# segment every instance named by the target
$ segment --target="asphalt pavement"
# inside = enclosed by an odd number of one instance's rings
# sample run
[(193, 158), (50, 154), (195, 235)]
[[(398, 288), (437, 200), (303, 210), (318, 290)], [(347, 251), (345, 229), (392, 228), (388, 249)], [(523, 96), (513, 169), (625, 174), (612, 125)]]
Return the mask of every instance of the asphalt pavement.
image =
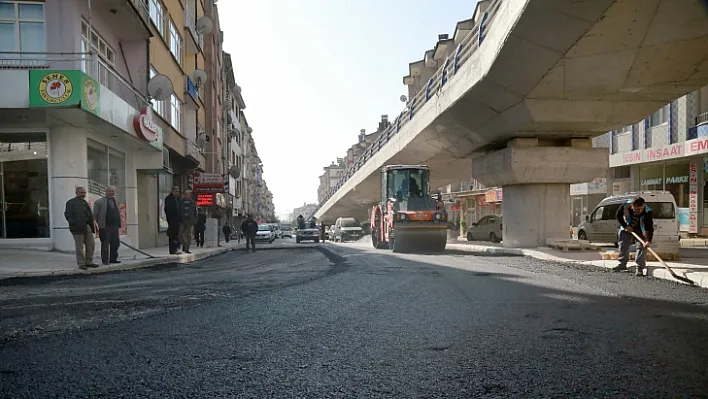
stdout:
[(288, 239), (260, 245), (257, 253), (231, 252), (187, 265), (171, 265), (98, 275), (0, 280), (0, 398), (501, 398), (708, 398), (708, 295), (705, 290), (578, 265), (559, 264), (522, 257), (478, 256), (448, 250), (445, 254), (398, 254), (370, 248), (367, 242), (339, 244), (297, 244)]

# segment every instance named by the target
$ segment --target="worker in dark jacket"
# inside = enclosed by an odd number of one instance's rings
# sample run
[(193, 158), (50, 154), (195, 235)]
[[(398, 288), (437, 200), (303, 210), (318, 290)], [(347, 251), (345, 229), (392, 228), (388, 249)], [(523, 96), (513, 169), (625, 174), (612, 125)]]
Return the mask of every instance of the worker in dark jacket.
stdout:
[(258, 224), (253, 218), (252, 214), (248, 214), (246, 219), (241, 225), (241, 229), (246, 239), (246, 252), (249, 248), (249, 242), (251, 245), (253, 252), (255, 252), (255, 239), (258, 229)]
[(169, 243), (169, 254), (180, 254), (179, 250), (180, 240), (179, 236), (181, 216), (181, 208), (180, 189), (178, 186), (174, 186), (170, 194), (165, 197), (164, 209), (166, 220), (168, 224), (167, 235)]
[[(652, 209), (647, 205), (642, 197), (637, 197), (636, 199), (628, 201), (619, 207), (616, 216), (620, 226), (618, 234), (618, 240), (620, 255), (619, 260), (620, 264), (611, 270), (616, 271), (623, 271), (627, 270), (627, 263), (629, 259), (629, 248), (632, 243), (636, 243), (637, 249), (635, 260), (637, 264), (636, 276), (642, 276), (646, 263), (647, 249), (650, 245), (653, 238), (654, 228), (652, 213)], [(644, 239), (646, 246), (636, 242), (636, 238), (632, 235), (632, 231)]]

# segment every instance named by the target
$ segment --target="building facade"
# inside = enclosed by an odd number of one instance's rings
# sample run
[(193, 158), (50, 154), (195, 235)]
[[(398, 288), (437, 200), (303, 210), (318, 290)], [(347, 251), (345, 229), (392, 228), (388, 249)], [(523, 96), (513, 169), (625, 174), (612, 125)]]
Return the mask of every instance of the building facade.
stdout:
[(609, 161), (611, 170), (608, 176), (608, 193), (617, 194), (632, 191), (661, 190), (671, 192), (676, 200), (681, 232), (688, 234), (708, 236), (708, 195), (706, 183), (708, 179), (708, 87), (704, 87), (668, 104), (638, 123), (609, 133), (611, 139)]

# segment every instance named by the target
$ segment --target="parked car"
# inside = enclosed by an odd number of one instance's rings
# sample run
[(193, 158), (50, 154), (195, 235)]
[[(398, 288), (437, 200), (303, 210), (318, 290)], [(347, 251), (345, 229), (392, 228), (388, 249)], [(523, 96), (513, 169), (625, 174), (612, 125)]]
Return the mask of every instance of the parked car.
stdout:
[(283, 226), (282, 228), (281, 226), (282, 236), (283, 238), (287, 237), (288, 238), (292, 238), (294, 233), (292, 227), (288, 226)]
[(275, 233), (271, 225), (267, 224), (262, 224), (258, 226), (258, 230), (256, 234), (255, 241), (258, 242), (265, 242), (272, 243), (275, 239)]
[(473, 223), (468, 229), (466, 235), (468, 241), (490, 241), (496, 243), (500, 242), (503, 236), (502, 232), (503, 228), (502, 217), (494, 215), (489, 215), (482, 218), (477, 222)]
[(353, 218), (349, 217), (339, 217), (335, 223), (334, 228), (334, 237), (333, 241), (338, 242), (355, 241), (363, 237), (364, 233), (360, 222)]
[(611, 196), (603, 199), (578, 227), (578, 239), (601, 243), (612, 243), (617, 246), (619, 226), (616, 216), (618, 208), (623, 204), (640, 196), (645, 199), (647, 205), (652, 211), (655, 231), (652, 245), (656, 251), (671, 253), (677, 252), (679, 247), (679, 224), (675, 199), (671, 193), (666, 191), (647, 191), (643, 192), (634, 192), (621, 195)]

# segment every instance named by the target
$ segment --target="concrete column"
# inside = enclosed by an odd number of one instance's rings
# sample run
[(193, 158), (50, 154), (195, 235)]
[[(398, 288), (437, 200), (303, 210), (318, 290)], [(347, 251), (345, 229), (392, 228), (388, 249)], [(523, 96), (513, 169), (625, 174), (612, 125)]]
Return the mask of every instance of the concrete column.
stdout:
[(49, 148), (49, 161), (51, 178), (50, 182), (51, 198), (51, 220), (53, 249), (61, 251), (74, 252), (74, 240), (68, 229), (68, 223), (64, 216), (65, 205), (67, 201), (75, 196), (75, 190), (77, 186), (88, 186), (87, 150), (86, 134), (82, 129), (71, 127), (52, 128), (48, 136)]
[(127, 236), (122, 236), (121, 239), (134, 246), (139, 246), (138, 211), (138, 200), (137, 175), (135, 165), (135, 161), (136, 155), (132, 153), (127, 153), (125, 159), (125, 182), (126, 214)]
[(546, 238), (567, 238), (570, 224), (570, 215), (569, 210), (571, 206), (570, 187), (568, 183), (542, 183), (538, 184), (529, 184), (507, 185), (503, 186), (503, 223), (503, 247), (537, 248), (546, 245)]
[(533, 248), (545, 245), (547, 239), (567, 239), (570, 225), (570, 184), (590, 181), (605, 174), (608, 167), (608, 156), (607, 149), (599, 148), (589, 148), (585, 140), (573, 140), (570, 147), (540, 147), (536, 139), (519, 139), (511, 141), (507, 148), (473, 159), (472, 176), (487, 187), (502, 186), (503, 192), (503, 247)]

